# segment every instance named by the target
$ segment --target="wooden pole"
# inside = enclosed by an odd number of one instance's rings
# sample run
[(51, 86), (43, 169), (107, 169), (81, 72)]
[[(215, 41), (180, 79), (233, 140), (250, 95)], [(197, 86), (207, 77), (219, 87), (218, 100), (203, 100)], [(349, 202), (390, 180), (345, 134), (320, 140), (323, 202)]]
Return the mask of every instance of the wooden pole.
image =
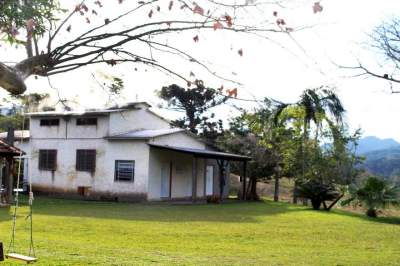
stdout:
[(0, 242), (0, 261), (4, 261), (4, 255), (3, 244), (4, 243)]
[(243, 161), (243, 177), (242, 175), (243, 184), (242, 199), (245, 200), (246, 200), (246, 175), (247, 161)]
[(275, 180), (274, 193), (274, 201), (277, 202), (279, 201), (279, 183), (280, 181), (279, 176), (276, 172), (275, 176)]
[(197, 157), (193, 157), (192, 170), (192, 201), (195, 202), (197, 195)]

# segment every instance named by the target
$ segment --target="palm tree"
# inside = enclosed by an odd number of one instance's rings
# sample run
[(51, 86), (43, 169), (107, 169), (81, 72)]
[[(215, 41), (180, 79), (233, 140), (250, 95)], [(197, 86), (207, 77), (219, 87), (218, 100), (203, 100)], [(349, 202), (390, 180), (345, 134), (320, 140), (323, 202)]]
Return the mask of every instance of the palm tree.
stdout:
[(362, 185), (358, 186), (354, 184), (349, 187), (349, 191), (350, 197), (342, 202), (342, 205), (347, 205), (353, 202), (360, 204), (366, 208), (366, 215), (370, 217), (377, 217), (377, 211), (386, 207), (391, 204), (396, 204), (400, 203), (400, 187), (388, 184), (385, 180), (382, 180), (376, 177), (368, 177)]
[[(302, 162), (301, 173), (302, 171), (302, 180), (305, 176), (306, 160), (306, 145), (309, 140), (309, 132), (312, 121), (316, 127), (314, 144), (318, 146), (318, 138), (321, 127), (324, 120), (331, 122), (333, 119), (338, 126), (342, 124), (343, 117), (345, 110), (339, 98), (331, 89), (323, 87), (305, 90), (297, 103), (290, 105), (286, 104), (281, 106), (283, 110), (289, 106), (295, 106), (303, 110), (303, 129), (301, 150)], [(296, 193), (297, 183), (296, 181), (293, 196), (293, 202), (297, 204), (297, 198)], [(282, 112), (281, 110), (278, 115)]]

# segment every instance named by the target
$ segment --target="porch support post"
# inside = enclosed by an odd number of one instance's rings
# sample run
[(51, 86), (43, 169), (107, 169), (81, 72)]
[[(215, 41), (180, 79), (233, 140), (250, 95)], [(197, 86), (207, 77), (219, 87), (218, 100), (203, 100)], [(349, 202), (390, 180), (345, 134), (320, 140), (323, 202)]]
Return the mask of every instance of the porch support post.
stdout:
[(5, 182), (6, 192), (6, 203), (9, 204), (11, 203), (13, 194), (13, 185), (14, 181), (13, 170), (13, 158), (11, 157), (7, 157), (6, 160)]
[(197, 193), (197, 157), (193, 157), (192, 170), (192, 201), (194, 202), (196, 201)]
[(243, 161), (243, 172), (242, 179), (243, 183), (242, 196), (242, 200), (246, 200), (246, 175), (247, 161)]

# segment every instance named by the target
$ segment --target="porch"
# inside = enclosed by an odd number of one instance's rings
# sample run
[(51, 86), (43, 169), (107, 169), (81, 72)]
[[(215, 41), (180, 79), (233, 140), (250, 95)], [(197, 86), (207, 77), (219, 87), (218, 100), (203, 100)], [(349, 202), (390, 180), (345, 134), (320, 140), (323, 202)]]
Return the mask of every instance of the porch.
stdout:
[[(204, 200), (209, 197), (216, 199), (222, 199), (229, 196), (229, 183), (230, 161), (239, 161), (243, 163), (242, 180), (246, 180), (245, 175), (247, 162), (250, 157), (201, 149), (187, 148), (166, 145), (150, 144), (149, 173), (148, 200), (154, 200), (174, 201), (185, 200), (191, 200), (192, 202)], [(246, 191), (246, 182), (242, 182), (244, 188), (243, 191)]]

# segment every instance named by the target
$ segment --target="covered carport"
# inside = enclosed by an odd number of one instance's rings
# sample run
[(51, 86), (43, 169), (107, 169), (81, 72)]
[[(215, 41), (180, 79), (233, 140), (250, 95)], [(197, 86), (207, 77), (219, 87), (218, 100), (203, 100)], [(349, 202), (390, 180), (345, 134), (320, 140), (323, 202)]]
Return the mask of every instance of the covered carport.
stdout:
[(175, 152), (192, 156), (192, 163), (191, 186), (192, 184), (191, 193), (191, 197), (192, 201), (196, 201), (198, 198), (197, 192), (198, 176), (198, 163), (199, 159), (215, 159), (218, 165), (219, 171), (219, 196), (222, 200), (222, 196), (226, 182), (226, 172), (230, 161), (237, 161), (242, 162), (242, 170), (241, 177), (243, 189), (242, 190), (242, 199), (246, 201), (246, 174), (247, 162), (252, 159), (247, 156), (210, 150), (191, 148), (173, 146), (167, 145), (153, 144), (149, 144), (150, 147), (154, 149)]

